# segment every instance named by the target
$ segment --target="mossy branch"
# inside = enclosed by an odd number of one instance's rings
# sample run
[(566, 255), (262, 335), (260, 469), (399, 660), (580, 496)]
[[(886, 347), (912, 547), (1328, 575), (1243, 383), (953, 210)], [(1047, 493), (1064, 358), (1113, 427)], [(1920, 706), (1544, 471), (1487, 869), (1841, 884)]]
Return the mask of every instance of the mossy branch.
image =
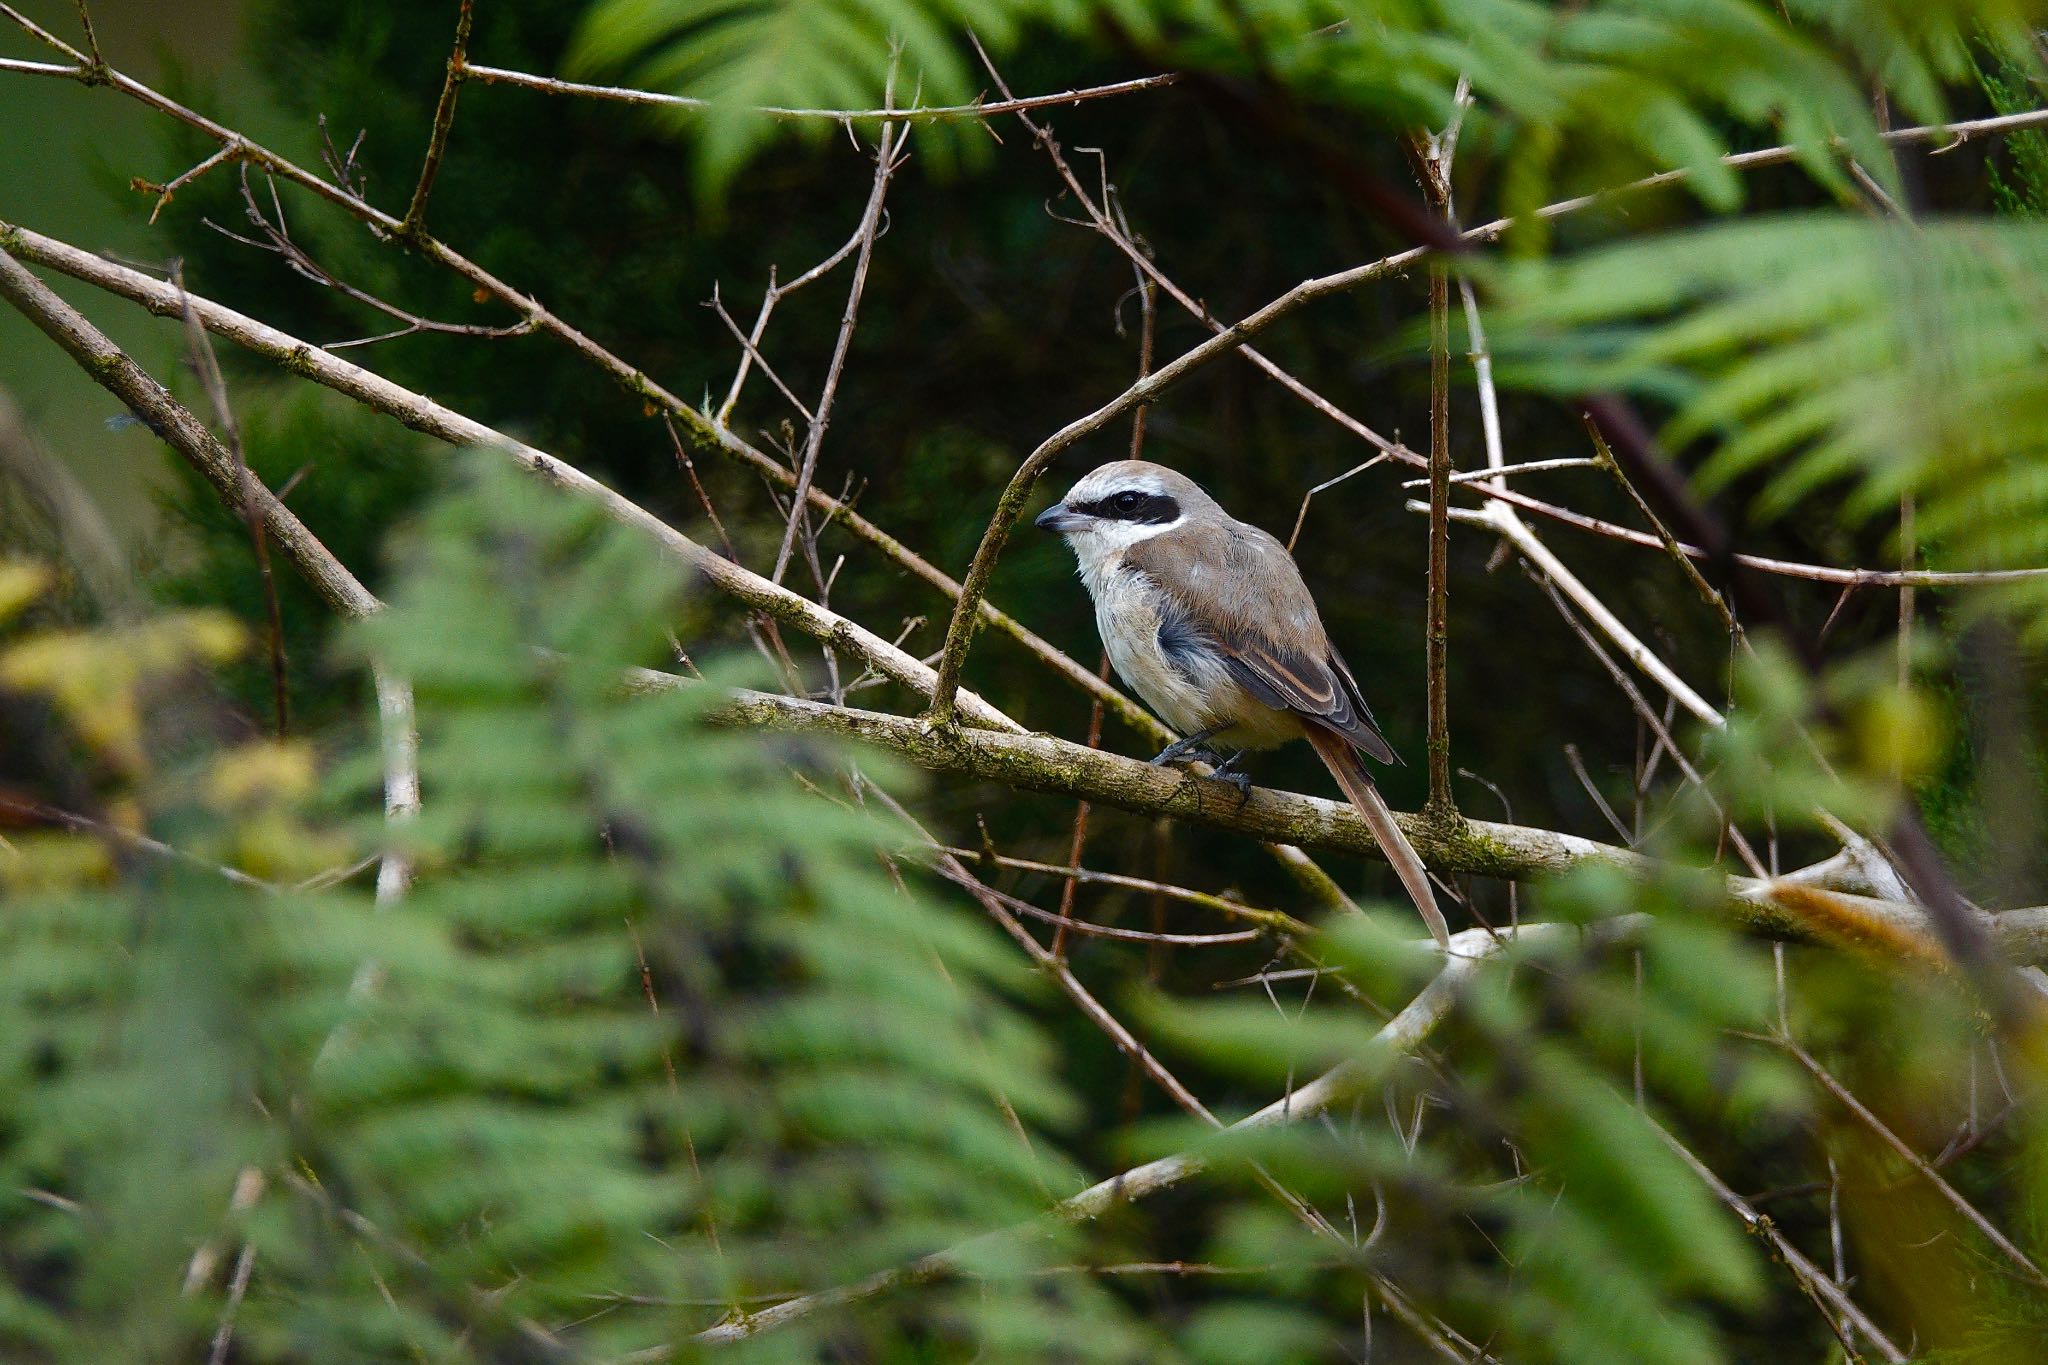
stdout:
[[(929, 771), (991, 782), (1010, 788), (1080, 799), (1307, 849), (1383, 858), (1364, 823), (1347, 803), (1259, 787), (1243, 803), (1232, 785), (1042, 735), (929, 725), (918, 719), (745, 690), (735, 692), (713, 717), (721, 724), (846, 740), (881, 749)], [(1778, 881), (1726, 876), (1719, 907), (1745, 930), (1772, 939), (1828, 943), (1918, 967), (1942, 962), (1926, 913), (1910, 904)], [(1432, 872), (1525, 881), (1602, 865), (1642, 878), (1677, 869), (1630, 850), (1553, 830), (1475, 820), (1444, 822), (1397, 812), (1396, 819)], [(2048, 906), (1984, 917), (2004, 956), (2019, 962), (2048, 962)], [(673, 675), (636, 669), (632, 685), (651, 688), (703, 685)]]

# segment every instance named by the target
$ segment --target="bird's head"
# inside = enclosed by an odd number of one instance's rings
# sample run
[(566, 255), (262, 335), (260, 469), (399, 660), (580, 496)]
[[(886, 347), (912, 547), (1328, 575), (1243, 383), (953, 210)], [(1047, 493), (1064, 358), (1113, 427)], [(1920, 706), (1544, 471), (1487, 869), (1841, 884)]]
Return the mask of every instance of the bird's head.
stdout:
[(1220, 508), (1194, 481), (1175, 471), (1151, 462), (1126, 460), (1102, 465), (1076, 482), (1063, 499), (1041, 513), (1033, 522), (1038, 528), (1062, 535), (1085, 563), (1091, 558), (1116, 552), (1136, 543), (1206, 518), (1224, 516)]

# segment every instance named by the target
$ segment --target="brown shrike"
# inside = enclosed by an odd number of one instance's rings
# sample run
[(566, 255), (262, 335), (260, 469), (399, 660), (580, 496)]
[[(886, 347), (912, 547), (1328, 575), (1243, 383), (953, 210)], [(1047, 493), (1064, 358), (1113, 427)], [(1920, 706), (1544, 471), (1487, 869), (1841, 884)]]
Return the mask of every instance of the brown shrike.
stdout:
[(1266, 531), (1232, 518), (1196, 483), (1173, 470), (1144, 461), (1117, 461), (1094, 469), (1035, 521), (1037, 527), (1061, 534), (1077, 556), (1080, 576), (1093, 601), (1099, 634), (1115, 670), (1181, 738), (1152, 761), (1218, 757), (1211, 744), (1238, 751), (1218, 764), (1218, 775), (1250, 788), (1233, 766), (1245, 750), (1270, 748), (1306, 737), (1366, 823), (1440, 946), (1448, 946), (1448, 933), (1422, 861), (1400, 831), (1362, 761), (1361, 753), (1386, 764), (1399, 760), (1378, 729), (1350, 670), (1330, 642), (1312, 597), (1287, 549)]

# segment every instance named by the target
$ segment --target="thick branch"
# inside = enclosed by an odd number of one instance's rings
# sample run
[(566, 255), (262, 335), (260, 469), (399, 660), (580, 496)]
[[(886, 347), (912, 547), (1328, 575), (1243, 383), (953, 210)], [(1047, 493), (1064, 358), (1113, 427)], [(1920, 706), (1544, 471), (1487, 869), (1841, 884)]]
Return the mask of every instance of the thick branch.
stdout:
[[(1012, 788), (1075, 798), (1320, 851), (1381, 857), (1365, 824), (1347, 803), (1257, 787), (1243, 804), (1235, 787), (1046, 736), (981, 729), (929, 727), (919, 719), (741, 690), (716, 715), (725, 724), (849, 740), (882, 749), (930, 771), (991, 782)], [(1894, 962), (1935, 965), (1941, 961), (1924, 912), (1911, 905), (1778, 882), (1726, 876), (1722, 909), (1746, 930), (1765, 937), (1847, 945)], [(1557, 875), (1591, 864), (1647, 876), (1664, 865), (1627, 849), (1546, 829), (1469, 820), (1454, 829), (1413, 814), (1395, 818), (1432, 871), (1521, 880)], [(1980, 917), (2004, 955), (2021, 962), (2048, 961), (2048, 906)], [(634, 684), (652, 689), (701, 685), (669, 674), (637, 670)]]

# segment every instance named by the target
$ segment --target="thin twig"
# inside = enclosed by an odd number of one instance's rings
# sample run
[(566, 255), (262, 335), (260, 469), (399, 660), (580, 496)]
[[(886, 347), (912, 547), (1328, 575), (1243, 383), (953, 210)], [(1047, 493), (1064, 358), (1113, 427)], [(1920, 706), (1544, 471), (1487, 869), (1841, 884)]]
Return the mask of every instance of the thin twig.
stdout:
[[(1071, 917), (1077, 888), (1080, 880), (1079, 873), (1086, 840), (1091, 808), (1090, 803), (1082, 801), (1077, 803), (1069, 843), (1068, 870), (1060, 895), (1058, 915), (1062, 923), (1055, 933), (1050, 950), (1055, 959), (1065, 956), (1066, 921)], [(1103, 710), (1099, 701), (1091, 704), (1086, 746), (1091, 749), (1098, 748), (1101, 740)], [(1106, 677), (1110, 665), (1106, 651), (1101, 658), (1098, 671)]]
[(1289, 554), (1293, 553), (1302, 530), (1310, 503), (1315, 496), (1393, 457), (1385, 452), (1381, 452), (1331, 478), (1313, 486), (1306, 491), (1301, 501), (1293, 527), (1286, 543)]
[(959, 860), (949, 853), (937, 862), (938, 874), (978, 896), (994, 897), (1014, 912), (1055, 927), (1056, 933), (1074, 932), (1083, 936), (1176, 947), (1199, 947), (1247, 943), (1265, 936), (1259, 929), (1206, 934), (1180, 934), (1134, 930), (1096, 923), (1045, 910), (1026, 901), (988, 887), (977, 879), (965, 880), (950, 870)]
[[(1497, 481), (1506, 477), (1529, 473), (1598, 467), (1599, 461), (1586, 457), (1563, 457), (1524, 462), (1495, 468), (1454, 471), (1448, 481), (1454, 487), (1486, 481)], [(1429, 479), (1425, 478), (1403, 480), (1400, 486), (1405, 490), (1428, 487)]]
[[(206, 331), (198, 323), (185, 296), (183, 315), (191, 361), (212, 407), (223, 445), (235, 461), (237, 498), (233, 506), (243, 522), (257, 565), (260, 594), (265, 608), (266, 638), (272, 681), (275, 733), (280, 740), (289, 734), (287, 664), (279, 599), (270, 561), (268, 541), (254, 494), (255, 483), (219, 365)], [(182, 266), (173, 266), (171, 282), (183, 298), (185, 294)]]
[(164, 185), (155, 185), (138, 178), (132, 182), (132, 187), (156, 193), (158, 198), (151, 211), (148, 221), (153, 226), (162, 210), (172, 202), (176, 192), (218, 166), (240, 158), (243, 149), (238, 141), (231, 141)]
[(433, 114), (430, 137), (419, 179), (402, 221), (401, 232), (408, 235), (423, 224), (428, 200), (444, 157), (461, 86), (467, 74), (466, 52), (473, 19), (473, 0), (459, 0), (457, 27), (443, 85)]
[(340, 350), (421, 332), (498, 339), (528, 334), (540, 324), (533, 316), (507, 325), (453, 323), (427, 318), (353, 285), (326, 269), (291, 237), (273, 179), (268, 181), (274, 219), (258, 203), (249, 179), (247, 159), (241, 166), (241, 194), (247, 219), (263, 235), (261, 241), (208, 222), (208, 226), (234, 240), (279, 256), (294, 273), (376, 310), (405, 324), (402, 328), (373, 336), (326, 343), (325, 350)]
[(76, 0), (76, 7), (83, 32), (91, 65), (95, 68), (103, 68), (105, 64), (93, 22), (91, 17), (87, 0)]
[(1890, 1128), (1801, 1045), (1788, 1035), (1743, 1035), (1774, 1044), (1797, 1062), (1827, 1093), (1934, 1188), (1936, 1192), (2029, 1280), (2043, 1288), (2048, 1288), (2048, 1274), (1945, 1179), (1940, 1172)]
[(1716, 613), (1730, 637), (1740, 643), (1743, 633), (1721, 593), (1712, 586), (1675, 537), (1645, 500), (1616, 460), (1605, 438), (1596, 425), (1588, 421), (1587, 430), (1596, 450), (1595, 464), (1608, 472), (1652, 527), (1660, 542), (1708, 607)]
[[(1700, 791), (1722, 824), (1730, 842), (1753, 876), (1761, 881), (1773, 878), (1740, 829), (1735, 827), (1716, 795), (1672, 736), (1665, 718), (1659, 716), (1626, 673), (1604, 648), (1552, 582), (1530, 568), (1531, 575), (1550, 598), (1559, 615), (1626, 696), (1645, 726), (1656, 736), (1662, 751), (1668, 751), (1688, 782)], [(1634, 842), (1610, 809), (1606, 813), (1626, 842)], [(1567, 745), (1568, 752), (1576, 762), (1576, 750)]]
[(792, 405), (807, 424), (816, 422), (813, 413), (773, 368), (759, 349), (761, 336), (774, 305), (784, 292), (775, 286), (771, 277), (770, 286), (764, 297), (751, 333), (743, 332), (723, 304), (722, 297), (716, 285), (709, 305), (741, 345), (742, 357), (726, 401), (719, 410), (719, 421), (728, 420), (750, 367), (757, 364), (785, 399)]
[(1183, 1110), (1212, 1124), (1217, 1122), (1206, 1106), (1076, 979), (1067, 964), (1055, 958), (1012, 914), (1008, 900), (982, 883), (885, 790), (870, 787), (873, 796), (917, 834), (936, 859), (939, 872), (968, 891), (995, 921), (1060, 988), (1074, 1005)]
[[(1716, 1173), (1656, 1121), (1645, 1114), (1643, 1121), (1707, 1187), (1714, 1197), (1738, 1216), (1749, 1230), (1769, 1243), (1776, 1258), (1783, 1263), (1832, 1329), (1842, 1334), (1835, 1321), (1837, 1317), (1860, 1333), (1891, 1365), (1906, 1365), (1909, 1357), (1895, 1346), (1847, 1294), (1797, 1249), (1770, 1218), (1760, 1213), (1722, 1180)], [(1844, 1348), (1854, 1350), (1845, 1336)]]
[[(1848, 587), (1895, 587), (1905, 585), (1924, 588), (1950, 589), (2039, 580), (2048, 576), (2048, 568), (1960, 571), (1914, 570), (1908, 571), (1826, 566), (1738, 552), (1731, 557), (1736, 565), (1776, 576)], [(1486, 480), (1471, 478), (1471, 491), (1578, 530), (1649, 549), (1667, 548), (1658, 535), (1614, 524), (1550, 503), (1513, 489), (1493, 486), (1490, 480), (1494, 471), (1487, 471)], [(1703, 548), (1678, 540), (1675, 547), (1690, 560), (1704, 560), (1710, 557)], [(1454, 509), (1454, 518), (1465, 509)]]
[(1003, 868), (1048, 875), (1073, 882), (1119, 888), (1151, 896), (1163, 897), (1209, 909), (1227, 916), (1265, 924), (1281, 932), (1300, 935), (1314, 933), (1312, 925), (1283, 912), (1250, 906), (1205, 892), (1152, 879), (1073, 866), (1065, 866), (979, 850), (950, 847), (945, 850), (958, 858), (971, 861), (987, 860)]
[(252, 1276), (255, 1258), (255, 1244), (245, 1242), (239, 1251), (222, 1310), (209, 1350), (208, 1365), (225, 1365), (238, 1312)]
[[(878, 142), (875, 174), (857, 234), (858, 244), (852, 280), (821, 393), (810, 420), (801, 464), (791, 496), (791, 512), (769, 579), (780, 585), (801, 524), (809, 511), (806, 497), (813, 481), (832, 406), (851, 341), (875, 243), (883, 224), (883, 204), (890, 181), (901, 162), (906, 128), (900, 123), (884, 122)], [(893, 59), (885, 89), (885, 104), (893, 102), (895, 66)]]
[[(1713, 728), (1725, 727), (1726, 718), (1694, 690), (1611, 611), (1505, 504), (1496, 502), (1477, 512), (1452, 508), (1451, 519), (1491, 528), (1500, 534), (1572, 600), (1616, 646), (1628, 660), (1666, 690), (1686, 710)], [(1410, 504), (1422, 511), (1422, 504)]]
[(1629, 829), (1621, 820), (1593, 780), (1585, 765), (1577, 745), (1568, 743), (1562, 747), (1568, 762), (1583, 789), (1624, 845), (1633, 845), (1634, 839)]
[[(748, 106), (748, 113), (781, 120), (822, 120), (841, 124), (884, 121), (915, 123), (981, 119), (1058, 105), (1070, 105), (1166, 87), (1181, 81), (1181, 73), (1171, 72), (1049, 94), (948, 106), (915, 106), (904, 109), (843, 109)], [(467, 64), (466, 73), (482, 82), (512, 85), (552, 95), (580, 97), (618, 103), (704, 110), (724, 106), (705, 99), (637, 89), (571, 82), (498, 67)]]
[[(1430, 327), (1430, 434), (1425, 643), (1428, 791), (1426, 811), (1440, 818), (1455, 818), (1456, 810), (1450, 784), (1451, 772), (1448, 691), (1448, 562), (1450, 478), (1448, 268), (1440, 263), (1430, 270), (1428, 292)], [(1454, 223), (1451, 184), (1452, 164), (1458, 128), (1469, 94), (1468, 84), (1460, 78), (1452, 121), (1441, 134), (1420, 135), (1414, 140), (1418, 175), (1432, 211), (1449, 224)]]
[[(1464, 983), (1499, 943), (1481, 930), (1453, 936), (1454, 953), (1436, 977), (1373, 1038), (1373, 1055), (1352, 1060), (1296, 1089), (1225, 1130), (1240, 1132), (1312, 1119), (1349, 1098), (1383, 1060), (1415, 1050), (1448, 1013)], [(841, 1307), (956, 1273), (982, 1241), (1027, 1235), (1039, 1225), (1035, 1223), (918, 1259), (842, 1287), (800, 1296), (700, 1332), (694, 1340), (707, 1345), (747, 1339), (818, 1312)], [(1159, 1159), (1100, 1182), (1053, 1207), (1050, 1218), (1070, 1224), (1093, 1220), (1123, 1205), (1175, 1185), (1207, 1168), (1207, 1159), (1193, 1152)], [(662, 1346), (630, 1358), (641, 1365), (672, 1359), (675, 1352)]]

